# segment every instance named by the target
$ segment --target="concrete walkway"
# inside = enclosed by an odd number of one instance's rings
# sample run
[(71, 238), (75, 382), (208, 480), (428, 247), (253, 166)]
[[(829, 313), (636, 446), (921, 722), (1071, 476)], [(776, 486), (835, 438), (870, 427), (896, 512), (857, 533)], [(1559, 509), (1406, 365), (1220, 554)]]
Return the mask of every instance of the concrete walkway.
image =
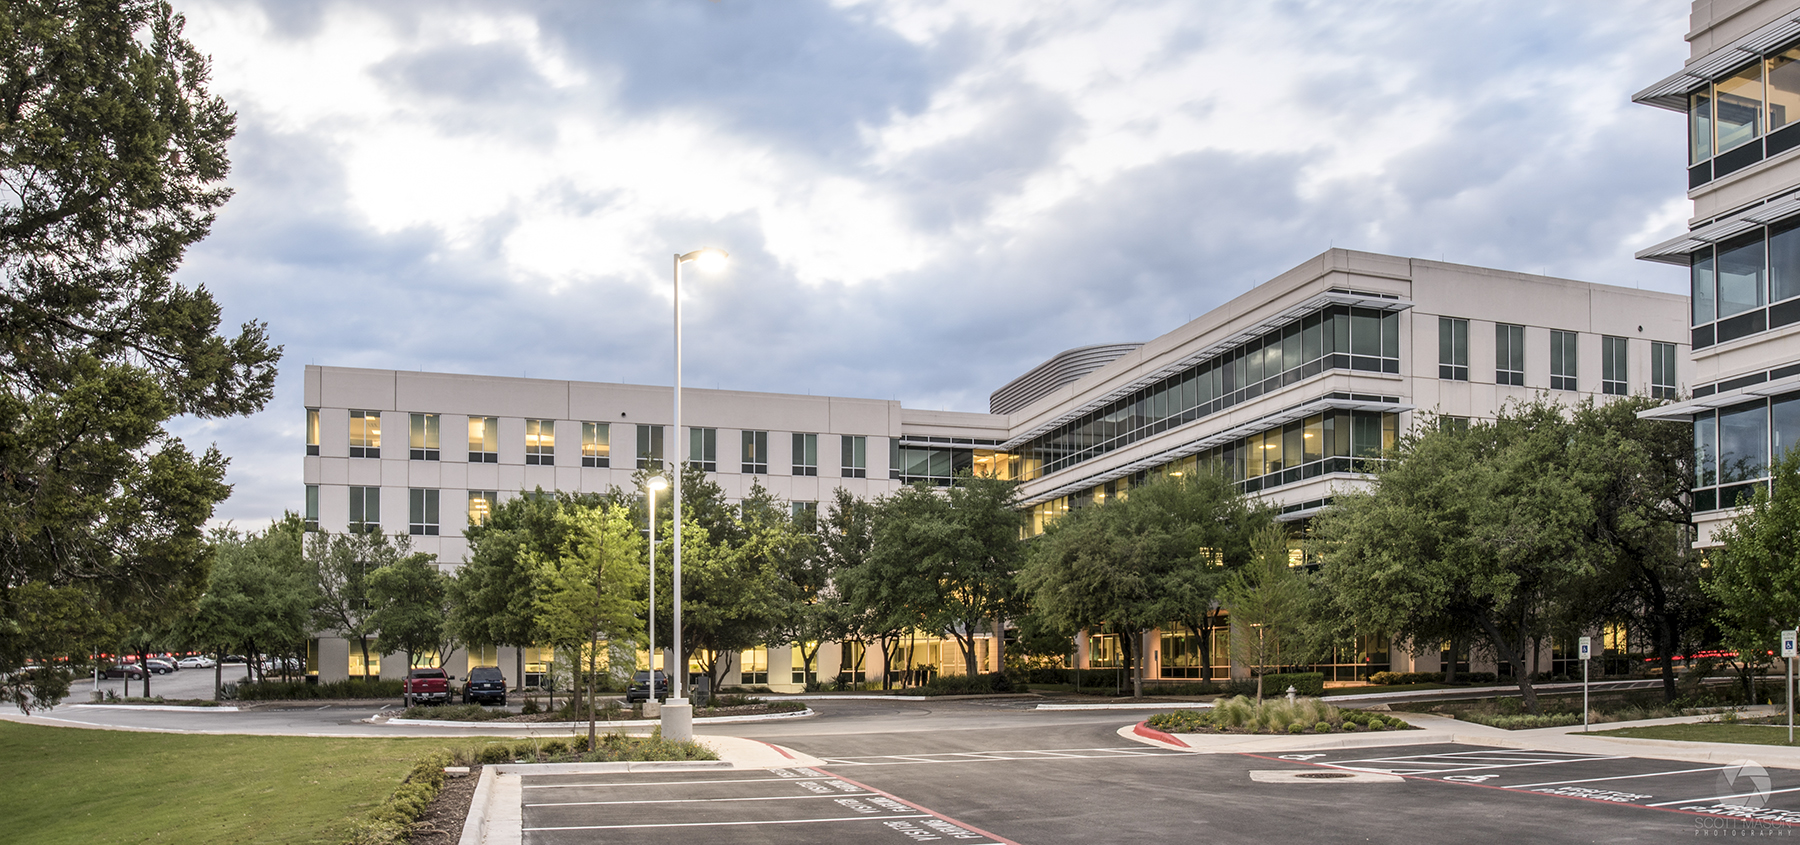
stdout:
[[(1118, 730), (1121, 737), (1149, 745), (1198, 753), (1282, 754), (1298, 751), (1338, 748), (1457, 744), (1603, 755), (1615, 755), (1703, 763), (1727, 763), (1750, 758), (1762, 765), (1800, 770), (1800, 747), (1752, 744), (1719, 743), (1616, 737), (1584, 733), (1581, 725), (1525, 730), (1504, 730), (1433, 714), (1393, 712), (1382, 715), (1401, 718), (1420, 730), (1318, 735), (1170, 734), (1129, 725)], [(1715, 718), (1712, 714), (1598, 724), (1591, 730), (1611, 730), (1616, 728), (1696, 723)], [(1739, 711), (1751, 717), (1775, 714), (1780, 708), (1760, 706)]]

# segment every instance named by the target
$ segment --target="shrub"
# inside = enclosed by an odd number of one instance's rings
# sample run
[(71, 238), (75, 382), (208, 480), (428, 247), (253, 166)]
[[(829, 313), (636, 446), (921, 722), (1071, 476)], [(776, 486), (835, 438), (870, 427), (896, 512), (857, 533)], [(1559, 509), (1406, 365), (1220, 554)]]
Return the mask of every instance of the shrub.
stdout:
[(512, 748), (505, 744), (488, 744), (481, 749), (478, 756), (479, 761), (484, 764), (496, 764), (509, 762), (514, 759)]
[(543, 743), (539, 750), (543, 755), (552, 757), (568, 753), (570, 747), (568, 743), (561, 739), (549, 739)]
[(1317, 697), (1323, 695), (1324, 673), (1314, 672), (1290, 673), (1271, 674), (1263, 676), (1263, 689), (1265, 697), (1284, 695), (1289, 686), (1294, 687), (1298, 696)]
[(268, 681), (258, 682), (241, 682), (235, 685), (233, 696), (238, 700), (248, 701), (287, 700), (328, 700), (401, 698), (403, 682), (399, 679), (373, 679), (365, 681), (358, 677), (325, 683)]
[(1288, 726), (1288, 732), (1291, 734), (1301, 734), (1305, 730), (1301, 724), (1296, 722)]
[(491, 721), (512, 715), (509, 711), (491, 709), (475, 704), (460, 704), (458, 705), (415, 705), (401, 713), (400, 718), (409, 719), (448, 721)]
[(1031, 684), (1063, 684), (1072, 682), (1072, 672), (1068, 669), (1057, 667), (1035, 667), (1024, 670), (1024, 682)]
[(1314, 731), (1317, 733), (1328, 733), (1331, 729), (1331, 725), (1327, 722), (1321, 721), (1314, 724)]
[(1385, 671), (1373, 673), (1368, 679), (1371, 684), (1380, 685), (1405, 685), (1427, 683), (1442, 683), (1444, 675), (1440, 672), (1429, 672), (1401, 673)]
[(527, 698), (520, 711), (524, 715), (535, 715), (541, 713), (542, 709), (534, 698)]
[(941, 675), (910, 691), (915, 694), (928, 696), (1009, 693), (1015, 691), (1012, 681), (1002, 672), (974, 675)]
[(445, 775), (443, 769), (454, 761), (449, 754), (438, 752), (421, 759), (393, 794), (357, 823), (353, 829), (352, 845), (387, 845), (404, 842), (410, 829), (441, 790)]

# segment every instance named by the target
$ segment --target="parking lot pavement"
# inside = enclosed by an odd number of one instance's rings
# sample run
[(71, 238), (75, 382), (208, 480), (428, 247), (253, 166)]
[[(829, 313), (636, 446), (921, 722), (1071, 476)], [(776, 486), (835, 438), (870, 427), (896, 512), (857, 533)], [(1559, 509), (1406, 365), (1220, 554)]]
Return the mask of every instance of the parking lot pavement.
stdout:
[(1751, 758), (1718, 765), (1568, 752), (1478, 748), (1448, 745), (1405, 748), (1335, 750), (1262, 756), (1267, 759), (1350, 773), (1371, 773), (1517, 793), (1605, 804), (1726, 821), (1753, 823), (1773, 835), (1794, 835), (1800, 827), (1800, 771), (1763, 767)]
[(524, 842), (534, 845), (600, 841), (629, 841), (635, 843), (689, 843), (697, 841), (729, 841), (735, 843), (838, 843), (852, 840), (879, 843), (950, 841), (975, 845), (1017, 845), (933, 810), (848, 778), (809, 768), (584, 775), (529, 775), (522, 778)]

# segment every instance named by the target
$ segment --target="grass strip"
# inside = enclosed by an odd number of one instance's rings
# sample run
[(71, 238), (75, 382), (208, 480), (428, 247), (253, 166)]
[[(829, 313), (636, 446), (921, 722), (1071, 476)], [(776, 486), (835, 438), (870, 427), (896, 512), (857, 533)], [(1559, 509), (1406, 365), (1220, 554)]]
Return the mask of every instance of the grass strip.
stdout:
[(1788, 743), (1785, 724), (1777, 728), (1764, 725), (1753, 725), (1704, 722), (1696, 723), (1621, 728), (1603, 731), (1593, 731), (1591, 735), (1680, 741), (1788, 746), (1800, 746), (1800, 743)]

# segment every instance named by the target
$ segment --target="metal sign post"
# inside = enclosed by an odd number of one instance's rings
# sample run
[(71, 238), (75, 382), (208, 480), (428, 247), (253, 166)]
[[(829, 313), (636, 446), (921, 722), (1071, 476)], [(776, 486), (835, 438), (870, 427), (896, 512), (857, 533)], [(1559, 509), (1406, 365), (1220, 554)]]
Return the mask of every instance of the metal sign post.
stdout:
[(1590, 719), (1589, 710), (1589, 662), (1591, 655), (1591, 637), (1583, 636), (1578, 640), (1579, 657), (1583, 666), (1583, 720), (1584, 732), (1588, 732)]
[(1796, 641), (1797, 630), (1783, 630), (1781, 634), (1782, 645), (1781, 652), (1786, 668), (1786, 690), (1788, 725), (1788, 741), (1791, 745), (1794, 740), (1794, 689), (1795, 671), (1794, 658), (1797, 654)]

